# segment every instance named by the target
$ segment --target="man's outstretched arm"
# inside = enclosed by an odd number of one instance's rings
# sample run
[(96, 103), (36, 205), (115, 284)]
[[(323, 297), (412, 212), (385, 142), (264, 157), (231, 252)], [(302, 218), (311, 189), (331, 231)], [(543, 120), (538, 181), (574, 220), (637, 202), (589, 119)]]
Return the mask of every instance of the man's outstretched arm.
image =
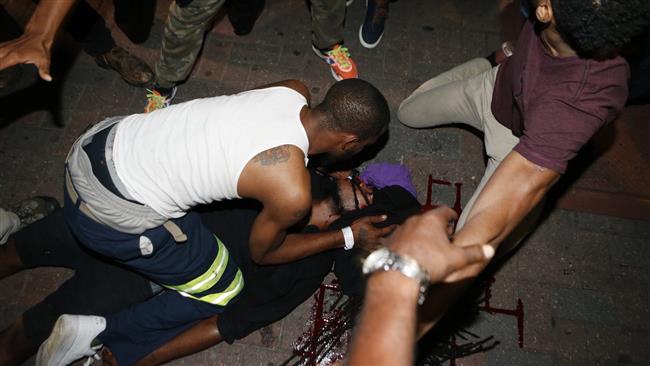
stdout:
[(6, 42), (0, 44), (0, 70), (18, 64), (33, 64), (37, 67), (40, 77), (47, 81), (51, 81), (50, 70), (50, 53), (53, 42), (57, 32), (63, 22), (65, 17), (77, 0), (41, 0), (32, 16), (27, 24), (23, 35), (16, 39)]
[[(558, 179), (559, 174), (549, 169), (543, 168), (531, 162), (513, 150), (502, 162), (496, 170), (477, 199), (467, 218), (465, 225), (454, 235), (453, 244), (460, 246), (465, 246), (481, 243), (486, 243), (497, 249), (501, 243), (539, 202)], [(456, 283), (436, 286), (429, 291), (428, 301), (421, 308), (418, 333), (421, 337), (440, 319), (451, 305), (456, 302), (465, 290), (469, 283)], [(463, 277), (476, 277), (488, 264), (482, 263), (470, 267), (462, 272)]]
[[(396, 271), (378, 272), (371, 275), (368, 281), (361, 317), (352, 342), (347, 363), (351, 365), (413, 365), (413, 348), (415, 343), (417, 304), (420, 288), (419, 282)], [(447, 207), (442, 207), (424, 214), (410, 218), (403, 226), (399, 228), (389, 240), (388, 249), (400, 255), (405, 255), (417, 261), (421, 267), (427, 271), (430, 283), (462, 279), (462, 276), (452, 275), (472, 264), (486, 262), (494, 253), (492, 247), (485, 245), (479, 245), (460, 247), (452, 245), (448, 239), (449, 221), (455, 217), (455, 213)]]

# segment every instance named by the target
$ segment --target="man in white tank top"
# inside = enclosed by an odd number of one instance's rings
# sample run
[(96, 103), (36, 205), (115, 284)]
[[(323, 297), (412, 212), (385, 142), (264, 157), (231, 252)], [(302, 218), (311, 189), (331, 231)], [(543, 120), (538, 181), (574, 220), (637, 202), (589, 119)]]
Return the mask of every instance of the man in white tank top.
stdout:
[[(165, 287), (176, 290), (176, 297), (168, 308), (179, 323), (191, 321), (218, 313), (239, 295), (245, 283), (241, 273), (223, 245), (204, 226), (196, 213), (186, 213), (193, 206), (227, 199), (246, 198), (259, 201), (264, 207), (253, 224), (249, 242), (252, 260), (260, 264), (285, 263), (333, 248), (351, 248), (355, 241), (370, 244), (389, 232), (371, 225), (353, 225), (340, 231), (314, 234), (287, 234), (287, 230), (307, 216), (311, 206), (310, 178), (306, 166), (308, 156), (320, 155), (327, 162), (334, 162), (350, 157), (374, 142), (386, 131), (390, 116), (386, 101), (379, 91), (367, 82), (352, 78), (333, 84), (321, 104), (311, 109), (309, 91), (300, 81), (290, 80), (234, 95), (194, 100), (150, 113), (110, 119), (94, 127), (77, 140), (66, 161), (65, 213), (67, 222), (75, 235), (87, 247), (134, 269)], [(61, 327), (73, 333), (52, 338), (59, 340), (74, 339), (74, 346), (66, 345), (62, 354), (56, 344), (45, 347), (37, 358), (39, 365), (66, 363), (93, 352), (90, 344), (94, 339), (111, 344), (111, 329), (128, 327), (136, 318), (141, 322), (149, 318), (149, 314), (131, 314), (127, 317)]]

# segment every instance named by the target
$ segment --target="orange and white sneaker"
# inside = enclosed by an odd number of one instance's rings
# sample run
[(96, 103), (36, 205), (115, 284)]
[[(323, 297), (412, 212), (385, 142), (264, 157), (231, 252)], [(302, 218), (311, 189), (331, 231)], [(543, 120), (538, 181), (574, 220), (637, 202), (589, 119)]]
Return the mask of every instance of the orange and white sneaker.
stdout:
[(348, 49), (340, 44), (337, 44), (330, 49), (321, 50), (312, 44), (312, 48), (315, 53), (328, 64), (330, 64), (332, 76), (338, 81), (345, 79), (358, 78), (358, 74), (356, 65), (354, 61), (350, 56)]
[(144, 113), (150, 113), (150, 112), (170, 106), (175, 96), (177, 91), (177, 87), (175, 86), (171, 88), (162, 88), (155, 84), (151, 89), (147, 89), (147, 95), (146, 93), (147, 101), (144, 109)]

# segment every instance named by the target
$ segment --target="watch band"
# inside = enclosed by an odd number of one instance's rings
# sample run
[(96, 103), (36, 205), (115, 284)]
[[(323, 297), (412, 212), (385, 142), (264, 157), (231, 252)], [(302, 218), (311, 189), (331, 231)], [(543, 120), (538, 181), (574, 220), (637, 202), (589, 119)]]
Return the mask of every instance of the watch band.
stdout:
[(425, 299), (426, 290), (430, 284), (428, 272), (414, 259), (406, 255), (401, 255), (392, 251), (385, 247), (383, 247), (372, 252), (365, 260), (363, 266), (363, 273), (367, 275), (380, 271), (397, 271), (408, 277), (417, 281), (420, 287), (420, 291), (418, 299), (418, 304), (422, 304)]
[(341, 229), (344, 239), (344, 249), (347, 250), (351, 250), (354, 246), (355, 243), (354, 238), (353, 232), (350, 226), (348, 226)]

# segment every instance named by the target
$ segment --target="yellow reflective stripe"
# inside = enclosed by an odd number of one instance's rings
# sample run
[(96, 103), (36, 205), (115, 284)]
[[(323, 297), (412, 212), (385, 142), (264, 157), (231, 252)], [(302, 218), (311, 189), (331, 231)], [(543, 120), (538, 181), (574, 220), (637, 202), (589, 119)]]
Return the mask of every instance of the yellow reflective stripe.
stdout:
[(214, 236), (218, 244), (218, 254), (208, 270), (204, 273), (196, 278), (184, 284), (178, 285), (165, 285), (165, 287), (176, 290), (182, 293), (186, 293), (190, 294), (203, 292), (208, 290), (218, 282), (222, 276), (227, 266), (229, 254), (227, 249), (217, 236)]
[(230, 284), (224, 291), (224, 292), (207, 295), (199, 298), (184, 292), (179, 292), (182, 296), (190, 298), (201, 301), (210, 303), (214, 305), (225, 306), (238, 294), (240, 293), (244, 286), (244, 282), (242, 274), (239, 269), (234, 279)]
[(244, 285), (243, 277), (241, 272), (242, 271), (238, 270), (235, 278), (224, 292), (213, 294), (207, 295), (199, 299), (201, 300), (216, 305), (224, 306), (228, 304), (230, 300), (236, 296), (243, 289)]

